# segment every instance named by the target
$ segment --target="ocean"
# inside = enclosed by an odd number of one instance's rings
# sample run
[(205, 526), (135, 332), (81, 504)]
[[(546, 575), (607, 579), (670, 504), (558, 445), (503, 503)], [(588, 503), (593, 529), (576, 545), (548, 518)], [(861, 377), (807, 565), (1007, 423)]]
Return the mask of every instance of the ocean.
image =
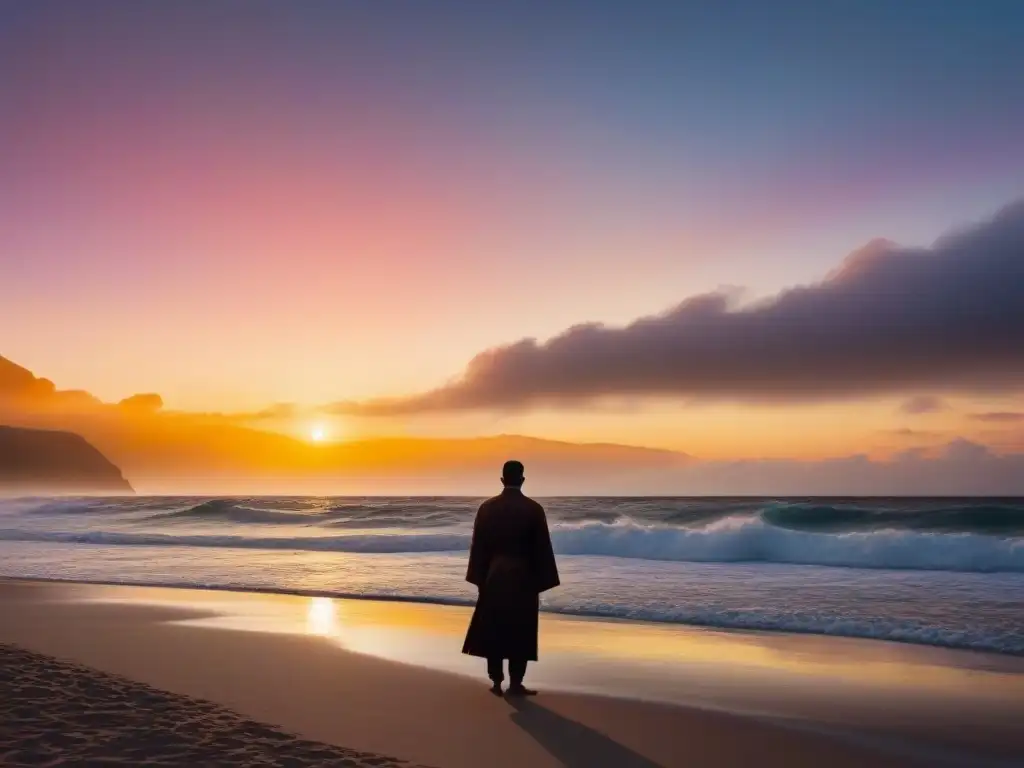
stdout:
[[(1024, 655), (1024, 499), (959, 499), (543, 498), (564, 585), (542, 596), (543, 610), (561, 613), (752, 630), (798, 632), (880, 639)], [(0, 576), (249, 590), (471, 605), (476, 593), (463, 579), (474, 513), (480, 498), (343, 498), (277, 497), (237, 498), (135, 497), (131, 498), (28, 498), (0, 500)]]

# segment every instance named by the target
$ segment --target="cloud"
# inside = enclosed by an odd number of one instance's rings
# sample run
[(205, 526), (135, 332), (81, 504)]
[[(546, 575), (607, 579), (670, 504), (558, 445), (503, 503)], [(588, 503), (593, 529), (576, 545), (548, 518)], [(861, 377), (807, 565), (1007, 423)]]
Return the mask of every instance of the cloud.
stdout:
[(672, 487), (660, 490), (692, 494), (771, 495), (1018, 495), (1024, 492), (1024, 453), (995, 454), (986, 446), (958, 437), (947, 444), (934, 456), (929, 456), (919, 449), (905, 451), (888, 461), (872, 460), (862, 454), (818, 461), (778, 460), (754, 460), (694, 463), (679, 472)]
[[(78, 432), (118, 463), (140, 492), (195, 493), (283, 493), (362, 494), (378, 492), (382, 482), (395, 494), (482, 495), (493, 491), (496, 469), (510, 454), (526, 460), (532, 488), (540, 495), (865, 495), (1024, 495), (1024, 454), (1019, 441), (1001, 446), (1019, 451), (1007, 453), (961, 438), (940, 446), (906, 449), (887, 461), (856, 455), (823, 460), (763, 459), (708, 461), (674, 452), (610, 445), (582, 445), (511, 436), (455, 440), (433, 439), (386, 439), (342, 442), (330, 447), (314, 446), (289, 437), (243, 426), (243, 420), (286, 418), (301, 411), (286, 403), (253, 413), (214, 414), (156, 411), (151, 418), (135, 419), (134, 414), (158, 407), (161, 401), (155, 394), (133, 396), (116, 405), (101, 404), (93, 410), (29, 408), (15, 422)], [(0, 413), (4, 413), (3, 393), (32, 391), (46, 399), (98, 402), (86, 393), (58, 390), (19, 367), (0, 361)], [(927, 434), (910, 428), (890, 432), (908, 438)]]
[(948, 408), (947, 403), (942, 399), (933, 395), (919, 395), (910, 398), (902, 404), (900, 410), (904, 413), (914, 415), (918, 415), (939, 412)]
[(884, 430), (883, 433), (891, 436), (903, 438), (935, 438), (943, 436), (942, 432), (919, 430), (908, 428), (898, 428), (900, 429)]
[(55, 385), (50, 380), (37, 377), (30, 371), (1, 356), (0, 357), (0, 397), (7, 399), (23, 399), (48, 397), (55, 393)]
[(980, 225), (943, 237), (930, 248), (908, 248), (877, 240), (851, 255), (822, 282), (784, 291), (768, 302), (745, 308), (735, 308), (724, 294), (697, 295), (662, 314), (642, 318), (623, 328), (583, 323), (545, 342), (527, 339), (477, 354), (459, 378), (440, 388), (404, 398), (335, 404), (336, 411), (370, 415), (387, 415), (468, 409), (511, 409), (543, 404), (575, 404), (611, 395), (722, 398), (755, 401), (816, 399), (904, 393), (922, 389), (962, 392), (1016, 390), (1024, 383), (1024, 203), (1020, 201)]
[(260, 422), (298, 418), (306, 412), (297, 405), (290, 403), (276, 403), (260, 410), (245, 412), (209, 413), (165, 410), (162, 396), (157, 393), (134, 394), (115, 403), (106, 403), (84, 390), (60, 390), (48, 379), (38, 377), (28, 369), (0, 356), (0, 415), (9, 420), (22, 421), (38, 416), (82, 415), (99, 416), (109, 420), (132, 420), (142, 417), (157, 416), (180, 423), (184, 422), (243, 426)]
[(50, 379), (37, 377), (30, 371), (0, 356), (0, 406), (6, 410), (28, 411), (39, 410), (90, 411), (103, 406), (102, 402), (91, 394), (81, 390), (58, 390)]
[(302, 408), (296, 404), (290, 403), (276, 403), (260, 410), (240, 412), (210, 412), (182, 414), (198, 419), (221, 422), (246, 423), (273, 420), (281, 420), (295, 418), (301, 416), (304, 412)]
[(971, 414), (970, 418), (977, 421), (992, 423), (1015, 423), (1024, 422), (1024, 412), (987, 412)]
[(301, 413), (301, 409), (295, 404), (291, 403), (278, 403), (251, 414), (239, 415), (238, 418), (244, 417), (250, 420), (283, 419), (291, 418)]
[(159, 394), (151, 393), (137, 394), (121, 400), (118, 404), (119, 407), (135, 413), (154, 413), (160, 410), (163, 406), (163, 402), (162, 398)]

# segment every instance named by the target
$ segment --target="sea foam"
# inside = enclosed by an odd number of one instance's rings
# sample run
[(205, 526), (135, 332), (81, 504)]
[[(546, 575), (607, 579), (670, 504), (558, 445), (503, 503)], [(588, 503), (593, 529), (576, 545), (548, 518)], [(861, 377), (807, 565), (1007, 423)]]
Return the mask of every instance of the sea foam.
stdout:
[[(855, 568), (927, 570), (970, 572), (1024, 572), (1024, 539), (965, 533), (958, 534), (895, 530), (846, 533), (818, 533), (774, 527), (757, 516), (735, 516), (698, 528), (638, 524), (634, 522), (559, 524), (551, 527), (556, 553), (663, 561), (739, 563), (744, 562), (779, 563)], [(358, 531), (337, 535), (335, 531), (324, 531), (312, 536), (142, 532), (90, 530), (75, 531), (8, 529), (0, 529), (0, 540), (57, 542), (117, 546), (164, 546), (362, 553), (428, 553), (468, 551), (472, 534), (458, 530), (413, 533), (405, 529)]]

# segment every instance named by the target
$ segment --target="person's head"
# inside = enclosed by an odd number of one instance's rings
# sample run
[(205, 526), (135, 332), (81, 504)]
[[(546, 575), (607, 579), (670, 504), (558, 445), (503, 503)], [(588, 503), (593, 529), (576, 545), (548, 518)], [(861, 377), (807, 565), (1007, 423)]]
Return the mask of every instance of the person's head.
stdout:
[(521, 488), (525, 480), (524, 466), (521, 462), (514, 460), (504, 462), (501, 481), (504, 487), (509, 488)]

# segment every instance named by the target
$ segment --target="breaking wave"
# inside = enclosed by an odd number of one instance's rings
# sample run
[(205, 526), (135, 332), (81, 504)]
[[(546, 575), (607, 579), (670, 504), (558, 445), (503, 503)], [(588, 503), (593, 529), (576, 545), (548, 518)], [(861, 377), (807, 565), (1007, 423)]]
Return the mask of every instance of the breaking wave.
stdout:
[[(734, 628), (832, 634), (1024, 654), (1020, 609), (1024, 578), (1024, 499), (777, 499), (563, 498), (544, 501), (556, 551), (565, 557), (563, 587), (543, 596), (545, 611)], [(49, 578), (300, 592), (314, 584), (329, 595), (463, 604), (472, 602), (472, 590), (461, 580), (478, 498), (136, 497), (132, 498), (29, 498), (0, 500), (0, 574), (21, 578)], [(303, 557), (303, 553), (357, 553), (349, 558)]]
[[(827, 533), (868, 532), (882, 529), (1024, 537), (1024, 499), (794, 499), (568, 498), (546, 500), (549, 519), (556, 523), (574, 523), (631, 521), (640, 524), (687, 528), (708, 526), (735, 518), (758, 517), (768, 525), (791, 530)], [(0, 511), (16, 511), (29, 516), (132, 516), (138, 523), (148, 518), (155, 522), (227, 522), (245, 524), (307, 523), (329, 527), (414, 528), (457, 525), (470, 522), (479, 500), (464, 498), (388, 498), (308, 499), (280, 497), (231, 498), (146, 497), (126, 499), (24, 499), (0, 502)]]
[[(1024, 539), (969, 533), (944, 533), (894, 529), (844, 533), (815, 532), (777, 527), (756, 516), (733, 516), (699, 528), (658, 525), (641, 525), (634, 522), (553, 524), (552, 536), (556, 552), (565, 555), (603, 556), (643, 560), (721, 563), (757, 562), (876, 569), (933, 570), (967, 572), (1024, 572)], [(387, 532), (354, 532), (339, 536), (331, 527), (317, 535), (287, 536), (256, 536), (239, 533), (224, 534), (81, 530), (77, 531), (27, 530), (0, 528), (0, 540), (57, 542), (117, 546), (176, 546), (361, 553), (435, 553), (467, 551), (470, 543), (470, 532), (459, 529), (416, 534), (395, 528)], [(308, 517), (302, 513), (250, 510), (246, 515), (287, 515), (294, 519)]]

